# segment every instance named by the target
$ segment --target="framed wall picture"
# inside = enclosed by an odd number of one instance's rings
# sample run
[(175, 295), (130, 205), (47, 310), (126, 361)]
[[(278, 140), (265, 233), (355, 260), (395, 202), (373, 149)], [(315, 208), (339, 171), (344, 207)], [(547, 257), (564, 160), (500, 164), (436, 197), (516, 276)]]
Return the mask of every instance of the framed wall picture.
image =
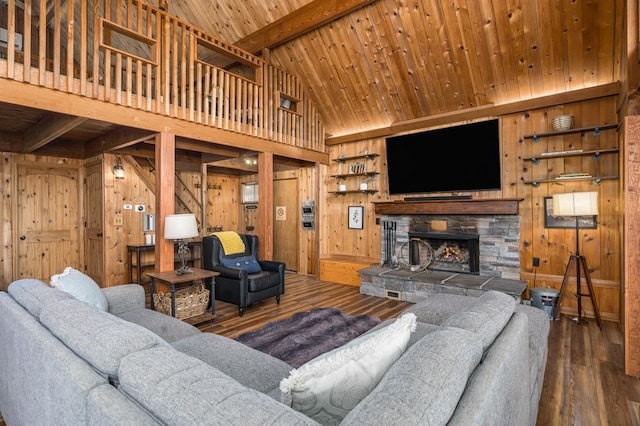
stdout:
[[(544, 224), (545, 228), (570, 228), (574, 229), (576, 225), (575, 218), (565, 216), (561, 217), (553, 215), (553, 197), (544, 197)], [(579, 229), (596, 229), (597, 225), (596, 216), (582, 216), (578, 217)]]
[(358, 229), (362, 230), (363, 226), (364, 206), (348, 206), (348, 229)]

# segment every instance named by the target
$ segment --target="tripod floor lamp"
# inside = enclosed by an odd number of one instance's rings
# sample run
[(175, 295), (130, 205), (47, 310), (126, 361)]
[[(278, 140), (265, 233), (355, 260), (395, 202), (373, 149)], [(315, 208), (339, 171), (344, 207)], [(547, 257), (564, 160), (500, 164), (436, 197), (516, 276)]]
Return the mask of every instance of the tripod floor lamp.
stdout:
[[(557, 194), (553, 195), (553, 216), (575, 217), (576, 246), (575, 253), (572, 254), (567, 265), (558, 300), (555, 310), (553, 314), (553, 318), (557, 318), (564, 296), (567, 290), (568, 282), (571, 275), (575, 272), (576, 282), (576, 294), (578, 310), (578, 316), (572, 320), (578, 323), (584, 322), (582, 303), (582, 297), (589, 297), (591, 300), (598, 326), (602, 330), (602, 324), (595, 297), (593, 287), (585, 257), (580, 254), (579, 249), (579, 216), (593, 216), (598, 214), (598, 192), (581, 192)], [(581, 277), (585, 278), (588, 293), (582, 293)]]

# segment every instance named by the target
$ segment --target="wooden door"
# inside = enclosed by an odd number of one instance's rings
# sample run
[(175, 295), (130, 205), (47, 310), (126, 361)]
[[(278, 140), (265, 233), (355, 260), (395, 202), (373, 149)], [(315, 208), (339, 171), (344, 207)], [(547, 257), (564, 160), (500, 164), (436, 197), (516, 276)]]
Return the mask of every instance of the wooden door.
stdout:
[(16, 239), (14, 243), (17, 253), (14, 267), (16, 279), (23, 278), (37, 278), (49, 283), (51, 275), (59, 273), (68, 266), (81, 270), (82, 245), (79, 208), (81, 199), (80, 172), (78, 168), (66, 165), (53, 165), (37, 163), (17, 163), (16, 168)]
[(85, 197), (85, 221), (86, 225), (85, 230), (86, 241), (85, 248), (85, 260), (86, 268), (85, 273), (100, 285), (104, 285), (104, 240), (103, 236), (104, 230), (103, 173), (102, 162), (99, 162), (88, 165), (86, 172)]
[(299, 213), (300, 207), (298, 199), (298, 184), (297, 179), (274, 180), (274, 194), (273, 198), (274, 214), (274, 240), (273, 259), (279, 261), (285, 262), (287, 270), (297, 271), (298, 267), (299, 241), (298, 241), (301, 230), (301, 224), (299, 218)]

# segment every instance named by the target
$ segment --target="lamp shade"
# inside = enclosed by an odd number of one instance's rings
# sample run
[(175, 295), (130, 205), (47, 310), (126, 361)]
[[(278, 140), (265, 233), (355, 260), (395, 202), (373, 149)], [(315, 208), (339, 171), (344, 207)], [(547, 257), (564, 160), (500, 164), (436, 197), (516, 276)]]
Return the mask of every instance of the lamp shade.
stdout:
[(594, 192), (582, 192), (555, 194), (553, 196), (553, 216), (581, 216), (598, 215), (598, 192), (592, 191)]
[(196, 237), (199, 235), (195, 215), (193, 214), (172, 214), (165, 216), (165, 221), (164, 238), (166, 239), (177, 240)]

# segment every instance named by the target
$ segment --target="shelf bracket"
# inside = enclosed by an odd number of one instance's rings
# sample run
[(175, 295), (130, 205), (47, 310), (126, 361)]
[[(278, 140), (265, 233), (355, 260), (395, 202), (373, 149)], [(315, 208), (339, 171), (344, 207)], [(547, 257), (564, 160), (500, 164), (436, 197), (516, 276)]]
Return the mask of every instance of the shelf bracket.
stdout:
[(534, 181), (532, 183), (531, 181), (531, 185), (535, 188), (538, 188), (540, 186), (540, 182)]
[(592, 132), (594, 136), (599, 136), (601, 133), (601, 129), (599, 127), (595, 127)]
[(536, 136), (535, 133), (532, 137), (532, 141), (535, 143), (539, 142), (539, 138), (537, 134)]
[(593, 185), (600, 185), (602, 183), (602, 179), (600, 178), (596, 178), (591, 181), (592, 186)]
[(531, 161), (532, 163), (536, 165), (540, 164), (540, 159), (533, 157), (532, 156)]
[(592, 158), (597, 160), (601, 158), (601, 153), (599, 152), (595, 152), (597, 153), (593, 153)]

